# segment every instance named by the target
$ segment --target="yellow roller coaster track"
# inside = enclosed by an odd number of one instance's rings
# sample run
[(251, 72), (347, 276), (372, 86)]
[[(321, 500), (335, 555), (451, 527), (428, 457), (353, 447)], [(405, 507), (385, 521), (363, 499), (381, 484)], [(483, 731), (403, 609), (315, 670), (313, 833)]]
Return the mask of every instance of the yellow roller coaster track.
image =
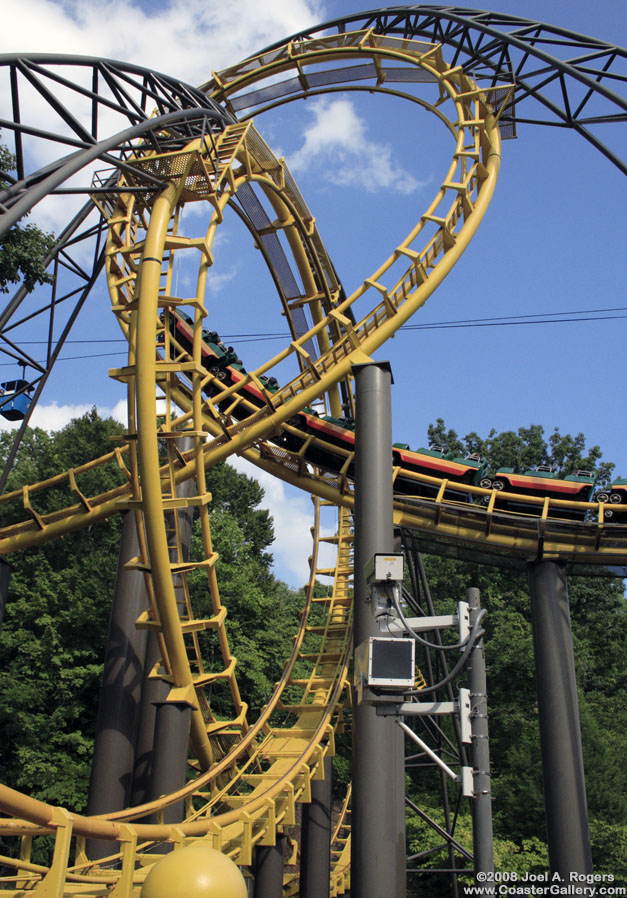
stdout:
[[(1, 862), (16, 869), (15, 877), (4, 877), (4, 884), (13, 879), (17, 895), (23, 888), (42, 888), (41, 894), (98, 895), (115, 883), (114, 895), (131, 895), (144, 876), (132, 876), (137, 860), (146, 866), (155, 862), (155, 842), (167, 839), (183, 845), (187, 839), (211, 838), (213, 846), (235, 858), (242, 865), (251, 864), (253, 846), (274, 844), (277, 829), (295, 824), (295, 802), (310, 800), (311, 780), (321, 776), (325, 757), (334, 753), (334, 733), (343, 726), (344, 710), (349, 699), (348, 666), (351, 649), (352, 581), (352, 520), (349, 512), (341, 509), (337, 535), (321, 539), (337, 548), (334, 567), (318, 567), (320, 500), (315, 501), (314, 547), (307, 598), (291, 656), (273, 695), (256, 722), (226, 756), (180, 791), (155, 802), (101, 818), (84, 818), (22, 796), (2, 786), (1, 803), (6, 812), (27, 815), (28, 819), (0, 819), (0, 831), (5, 835), (21, 835), (23, 846), (19, 861), (0, 857)], [(86, 835), (114, 838), (121, 842), (122, 871), (108, 870), (84, 857), (84, 840)], [(55, 856), (49, 871), (29, 861), (32, 838), (47, 831), (56, 833)], [(177, 826), (131, 822), (183, 799), (187, 802), (187, 821)], [(326, 595), (313, 597), (315, 584), (333, 577)], [(69, 864), (68, 855), (71, 835), (78, 835), (74, 864)], [(345, 809), (340, 819), (345, 833), (335, 837), (346, 839), (347, 813)], [(272, 715), (281, 710), (281, 725), (273, 725)], [(347, 874), (338, 870), (335, 876), (347, 883)]]
[[(245, 405), (242, 391), (248, 383), (293, 356), (303, 371), (301, 377), (267, 399), (268, 407), (263, 413), (253, 406), (248, 420), (229, 424), (219, 412), (220, 394), (204, 404), (203, 429), (218, 438), (202, 448), (207, 465), (236, 451), (274, 474), (328, 500), (352, 505), (351, 485), (344, 472), (331, 479), (314, 475), (301, 453), (291, 454), (264, 435), (278, 432), (301, 406), (324, 394), (330, 413), (337, 413), (337, 382), (350, 377), (350, 363), (361, 353), (370, 354), (421, 305), (450, 268), (472, 235), (490, 197), (498, 167), (498, 131), (491, 111), (476, 112), (485, 97), (457, 69), (445, 70), (439, 47), (359, 32), (292, 46), (287, 45), (265, 62), (262, 58), (216, 75), (216, 96), (229, 95), (292, 65), (303, 79), (307, 64), (369, 54), (381, 65), (386, 57), (417, 67), (444, 91), (438, 105), (431, 108), (457, 139), (453, 161), (438, 194), (418, 224), (387, 261), (348, 298), (340, 302), (338, 285), (311, 215), (287, 169), (250, 130), (241, 149), (237, 184), (249, 179), (263, 184), (279, 213), (273, 227), (286, 233), (309, 294), (291, 305), (281, 296), (286, 317), (296, 337), (292, 314), (305, 303), (314, 309), (316, 325), (223, 396)], [(515, 516), (495, 509), (496, 494), (477, 487), (459, 485), (459, 491), (487, 503), (451, 502), (445, 497), (447, 483), (405, 470), (402, 477), (437, 486), (435, 502), (396, 500), (396, 522), (442, 539), (487, 547), (496, 552), (515, 553), (526, 559), (541, 556), (596, 563), (618, 564), (627, 561), (627, 535), (623, 527), (605, 522), (603, 504), (587, 504), (598, 523), (582, 524), (560, 520), (559, 510), (575, 507), (564, 500), (520, 497), (520, 505), (528, 507), (528, 514)], [(0, 551), (7, 553), (56, 537), (113, 513), (129, 499), (130, 487), (88, 498), (79, 483), (93, 465), (106, 464), (119, 468), (121, 482), (133, 480), (124, 446), (110, 454), (75, 470), (4, 495), (0, 500), (16, 505), (16, 523), (0, 532)], [(211, 263), (210, 245), (235, 184), (235, 174), (224, 174), (215, 194), (207, 186), (198, 147), (165, 159), (138, 155), (136, 166), (164, 176), (186, 160), (193, 168), (182, 196), (185, 201), (204, 198), (218, 205), (208, 232), (195, 240), (176, 236), (176, 215), (171, 222), (165, 250), (170, 273), (177, 253), (194, 252), (202, 256), (201, 268)], [(109, 281), (116, 312), (128, 327), (129, 303), (136, 285), (142, 236), (149, 211), (129, 194), (126, 207), (102, 206), (111, 222)], [(44, 516), (37, 511), (37, 492), (54, 488), (60, 504), (67, 495), (66, 506)], [(443, 107), (448, 93), (463, 99), (455, 122), (447, 120)], [(380, 303), (357, 324), (351, 310), (361, 309), (373, 292)], [(171, 394), (183, 408), (189, 404), (189, 389), (170, 384)], [(198, 307), (196, 298), (168, 298), (161, 297), (161, 305)], [(401, 262), (411, 262), (399, 279), (386, 286)], [(193, 475), (193, 458), (187, 468), (175, 471), (177, 480)], [(422, 252), (414, 245), (432, 227)], [(506, 103), (507, 92), (500, 89), (499, 110)], [(313, 339), (322, 354), (318, 359), (312, 357)], [(465, 125), (474, 115), (483, 127)], [(217, 200), (225, 178), (233, 179)], [(345, 472), (353, 460), (347, 451)], [(382, 84), (367, 87), (389, 92)], [(199, 291), (206, 272), (199, 272)], [(252, 233), (259, 246), (263, 235)], [(428, 108), (424, 101), (402, 94)], [(460, 90), (451, 89), (463, 77)]]
[[(130, 564), (144, 573), (150, 608), (137, 624), (158, 633), (162, 654), (160, 674), (170, 684), (170, 699), (187, 701), (192, 709), (192, 749), (199, 771), (183, 790), (146, 805), (95, 818), (73, 814), (0, 787), (0, 832), (22, 838), (20, 860), (0, 859), (16, 872), (2, 881), (6, 894), (134, 896), (159, 853), (159, 842), (205, 838), (244, 867), (251, 864), (254, 846), (274, 845), (277, 832), (296, 823), (296, 803), (309, 801), (312, 779), (321, 776), (346, 708), (352, 586), (351, 451), (336, 474), (311, 467), (303, 449), (292, 453), (281, 446), (281, 434), (299, 433), (293, 420), (304, 407), (318, 403), (335, 416), (352, 396), (351, 366), (365, 360), (402, 326), (426, 301), (460, 257), (478, 227), (494, 190), (500, 162), (499, 115), (509, 91), (482, 92), (459, 67), (447, 65), (441, 46), (361, 32), (292, 43), (219, 74), (208, 88), (228, 106), (252, 85), (295, 71), (301, 91), (311, 93), (307, 72), (315, 65), (339, 65), (333, 85), (350, 82), (351, 60), (369, 60), (376, 76), (369, 89), (406, 97), (439, 117), (453, 137), (452, 160), (432, 203), (399, 246), (348, 298), (343, 296), (313, 219), (284, 162), (273, 155), (250, 121), (228, 125), (218, 138), (205, 137), (175, 152), (156, 154), (149, 145), (139, 145), (123, 176), (130, 188), (141, 185), (144, 171), (164, 184), (154, 200), (134, 190), (97, 199), (109, 222), (107, 275), (113, 310), (129, 342), (128, 364), (111, 375), (127, 384), (130, 411), (126, 444), (83, 466), (2, 496), (0, 502), (14, 505), (16, 522), (0, 531), (0, 552), (7, 553), (53, 539), (127, 508), (135, 511), (141, 552)], [(276, 691), (253, 725), (239, 693), (216, 576), (205, 469), (237, 453), (317, 496), (314, 548), (306, 604), (294, 647)], [(227, 387), (203, 363), (206, 276), (213, 261), (214, 239), (228, 207), (245, 187), (252, 186), (275, 217), (264, 230), (247, 223), (260, 249), (269, 229), (289, 248), (304, 291), (296, 299), (278, 291), (293, 338), (280, 353)], [(602, 505), (589, 507), (599, 515), (597, 524), (573, 523), (553, 516), (571, 503), (523, 498), (530, 513), (516, 516), (495, 511), (496, 493), (470, 486), (455, 489), (487, 501), (482, 504), (447, 499), (447, 482), (403, 470), (403, 477), (435, 485), (434, 500), (396, 497), (396, 523), (448, 539), (531, 557), (545, 555), (611, 563), (627, 560), (627, 538), (622, 527), (605, 525)], [(350, 888), (348, 797), (334, 835), (333, 896)], [(333, 569), (318, 566), (320, 505), (340, 508)], [(387, 65), (406, 68), (435, 89), (437, 99), (430, 103), (385, 86)], [(202, 533), (203, 557), (185, 559), (176, 525), (178, 509), (197, 508)], [(121, 848), (117, 870), (86, 858), (83, 843), (88, 836), (119, 841)], [(180, 209), (190, 202), (206, 202), (210, 221), (203, 235), (190, 237), (180, 233)], [(213, 614), (204, 620), (195, 618), (187, 584), (191, 575), (206, 574)], [(106, 494), (91, 497), (81, 483), (99, 465), (117, 469), (120, 485)], [(174, 265), (180, 259), (197, 261), (195, 295), (174, 296)], [(205, 689), (218, 680), (227, 682), (232, 710), (226, 720), (215, 717)], [(53, 862), (47, 869), (30, 862), (33, 837), (52, 832), (56, 834)], [(178, 826), (137, 822), (184, 798), (187, 810), (186, 820)], [(199, 636), (205, 631), (215, 634), (222, 658), (215, 669), (207, 669)], [(172, 323), (182, 309), (193, 316), (192, 347), (181, 344)], [(45, 491), (58, 497), (57, 510), (44, 515), (37, 510), (37, 498)], [(313, 597), (316, 579), (333, 577), (333, 586), (325, 597)], [(260, 378), (274, 371), (283, 386), (271, 394)], [(322, 441), (302, 432), (302, 445), (328, 449)], [(285, 894), (297, 894), (295, 880), (286, 876)], [(251, 386), (264, 401), (251, 400)]]

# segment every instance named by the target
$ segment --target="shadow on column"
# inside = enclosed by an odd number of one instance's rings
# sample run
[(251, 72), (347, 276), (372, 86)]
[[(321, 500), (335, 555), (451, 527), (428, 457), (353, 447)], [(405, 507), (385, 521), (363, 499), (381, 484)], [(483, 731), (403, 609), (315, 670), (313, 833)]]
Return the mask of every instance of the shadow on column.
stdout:
[[(124, 516), (117, 573), (98, 709), (87, 813), (95, 815), (116, 811), (128, 806), (129, 802), (134, 764), (135, 740), (141, 696), (146, 640), (146, 631), (136, 629), (136, 620), (148, 604), (142, 573), (124, 568), (126, 562), (139, 554), (134, 516), (127, 511)], [(117, 850), (115, 842), (89, 839), (85, 847), (90, 860), (105, 857)]]
[(255, 849), (254, 876), (254, 898), (282, 898), (283, 892), (284, 856), (286, 836), (277, 832), (275, 846), (260, 846)]
[(332, 760), (327, 757), (324, 762), (324, 779), (311, 781), (311, 802), (302, 806), (300, 885), (299, 898), (329, 898), (330, 884), (330, 852), (332, 797)]

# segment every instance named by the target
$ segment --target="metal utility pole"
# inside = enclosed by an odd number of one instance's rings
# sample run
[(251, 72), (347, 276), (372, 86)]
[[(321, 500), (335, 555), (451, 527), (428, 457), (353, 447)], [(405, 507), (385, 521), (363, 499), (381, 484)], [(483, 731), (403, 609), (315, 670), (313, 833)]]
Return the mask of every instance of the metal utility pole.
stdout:
[(550, 561), (538, 561), (529, 565), (529, 575), (542, 760), (550, 871), (561, 874), (567, 882), (570, 873), (592, 873), (592, 864), (574, 659), (566, 576), (563, 565)]
[[(476, 642), (469, 659), (468, 668), (471, 709), (471, 758), (473, 770), (473, 852), (475, 873), (494, 873), (494, 864), (490, 762), (486, 671), (483, 638)], [(474, 626), (480, 611), (480, 591), (476, 588), (469, 588), (466, 593), (470, 617), (470, 628)]]
[[(404, 735), (392, 718), (378, 717), (374, 706), (355, 702), (353, 714), (353, 783), (352, 806), (351, 895), (355, 898), (403, 898), (406, 894), (404, 799)], [(354, 365), (356, 395), (354, 632), (355, 648), (370, 637), (380, 634), (370, 607), (364, 567), (375, 553), (394, 552), (391, 407), (391, 371), (388, 362)]]
[(324, 761), (324, 779), (311, 781), (311, 802), (302, 806), (300, 889), (300, 898), (329, 898), (330, 886), (330, 868), (332, 789), (332, 758), (326, 757)]

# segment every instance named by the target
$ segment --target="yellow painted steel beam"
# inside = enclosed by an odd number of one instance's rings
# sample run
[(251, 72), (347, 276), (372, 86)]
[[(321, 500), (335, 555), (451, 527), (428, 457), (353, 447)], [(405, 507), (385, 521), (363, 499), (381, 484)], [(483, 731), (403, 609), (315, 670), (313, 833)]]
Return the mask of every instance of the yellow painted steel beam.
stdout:
[[(55, 522), (53, 514), (48, 521), (37, 514), (30, 504), (30, 491), (22, 498), (29, 511), (30, 521), (13, 528), (14, 535), (4, 541), (2, 547), (6, 552), (25, 544), (37, 542), (45, 538), (50, 538), (60, 533), (67, 532), (71, 527), (84, 525), (106, 514), (110, 514), (116, 508), (114, 500), (92, 503), (91, 509), (84, 506), (75, 506), (73, 515), (64, 510)], [(536, 555), (538, 540), (527, 539), (521, 547), (518, 537), (514, 537), (509, 541), (502, 533), (497, 540), (487, 531), (483, 538), (487, 543), (494, 544), (498, 547), (507, 544), (515, 550), (519, 549), (527, 555)], [(574, 549), (574, 538), (562, 540), (558, 545), (551, 545), (550, 550), (552, 554), (559, 551), (583, 553), (588, 553), (589, 538), (581, 551)], [(408, 523), (419, 528), (423, 524), (430, 530), (432, 526), (428, 515), (424, 516), (414, 514), (409, 517), (403, 511), (403, 518)], [(126, 233), (137, 233), (137, 226), (132, 226), (121, 214), (116, 221), (116, 227), (124, 229)], [(482, 539), (480, 529), (471, 525), (463, 528), (465, 537), (472, 540)], [(249, 457), (263, 466), (264, 460), (254, 448), (247, 450), (241, 449), (245, 437), (244, 433), (239, 443), (240, 451), (246, 451)], [(367, 284), (373, 286), (376, 291), (380, 286), (377, 273), (367, 280)], [(622, 546), (619, 538), (619, 545), (613, 547), (613, 560), (621, 557)], [(205, 425), (208, 430), (221, 434), (225, 431), (219, 426), (212, 429), (213, 422), (209, 420)], [(404, 244), (396, 251), (401, 255), (407, 254), (411, 259), (413, 253)], [(443, 526), (441, 535), (455, 537), (455, 532), (448, 531)], [(119, 237), (115, 242), (118, 248), (127, 244)], [(309, 488), (310, 484), (303, 483), (303, 478), (297, 478), (298, 483)], [(603, 548), (595, 552), (595, 558), (602, 554)], [(270, 444), (266, 455), (271, 456), (272, 448)], [(380, 325), (375, 333), (383, 333), (383, 329)], [(286, 472), (283, 476), (290, 480), (290, 473)], [(338, 501), (346, 501), (345, 490), (341, 490), (345, 498)], [(389, 306), (389, 298), (382, 303)], [(616, 538), (613, 534), (611, 542), (616, 542)], [(517, 524), (512, 524), (512, 531), (516, 528)], [(272, 468), (273, 472), (277, 474), (277, 468)], [(430, 216), (428, 211), (424, 217)], [(603, 545), (603, 538), (599, 543)], [(450, 181), (451, 186), (456, 184)], [(259, 432), (263, 430), (262, 424)], [(276, 414), (273, 420), (277, 420)]]
[[(251, 782), (253, 789), (242, 796), (241, 800), (224, 792), (222, 799), (232, 810), (182, 824), (178, 827), (119, 824), (99, 818), (82, 818), (78, 815), (67, 815), (74, 832), (84, 834), (106, 828), (122, 838), (127, 856), (132, 854), (133, 862), (143, 856), (136, 849), (136, 839), (167, 837), (177, 839), (209, 833), (214, 845), (239, 858), (240, 863), (248, 863), (252, 846), (274, 837), (267, 827), (293, 822), (293, 803), (295, 799), (306, 800), (309, 794), (309, 780), (321, 770), (326, 751), (333, 749), (332, 731), (328, 725), (330, 709), (336, 706), (347, 681), (347, 664), (350, 641), (346, 642), (348, 634), (344, 626), (345, 660), (334, 668), (338, 671), (337, 685), (330, 700), (306, 702), (307, 710), (299, 714), (294, 726), (269, 731), (259, 746), (257, 755), (271, 759), (271, 765), (267, 771), (250, 773), (243, 772), (240, 777), (241, 783)], [(350, 524), (341, 525), (337, 544), (343, 547), (338, 554), (336, 587), (343, 616), (347, 607), (345, 601), (347, 580), (350, 576)], [(28, 804), (29, 815), (43, 828), (54, 830), (53, 808), (42, 803), (7, 794), (5, 789), (1, 802), (8, 808), (12, 799), (23, 805)], [(90, 874), (90, 864), (70, 867), (68, 875), (71, 881), (103, 883), (103, 875), (96, 871)], [(318, 570), (315, 559), (318, 550), (314, 548), (309, 595), (311, 600)], [(320, 663), (330, 678), (328, 653), (322, 645), (319, 654)], [(2, 821), (0, 828), (5, 832), (21, 830), (19, 822)], [(199, 784), (218, 774), (214, 772), (201, 776), (193, 788), (199, 793)], [(134, 812), (143, 814), (160, 803), (154, 802)], [(208, 807), (219, 810), (220, 796), (213, 798)], [(44, 870), (24, 863), (35, 877)], [(135, 841), (132, 850), (123, 839), (130, 833)], [(104, 874), (109, 883), (112, 878), (111, 870)], [(348, 512), (342, 512), (344, 522), (349, 519)], [(123, 872), (131, 867), (123, 860)], [(191, 789), (188, 785), (176, 798)]]
[[(352, 556), (350, 514), (352, 496), (347, 476), (330, 476), (309, 471), (305, 459), (274, 446), (271, 439), (301, 408), (326, 396), (335, 415), (339, 412), (338, 383), (350, 384), (351, 365), (373, 353), (423, 305), (462, 254), (479, 225), (494, 190), (500, 163), (499, 113), (459, 67), (448, 67), (438, 46), (379, 36), (370, 31), (300, 42), (219, 75), (216, 93), (226, 98), (254, 83), (294, 69), (307, 91), (307, 66), (358, 58), (372, 60), (382, 81), (384, 59), (422, 68), (439, 88), (438, 102), (430, 107), (456, 137), (452, 160), (434, 200), (399, 247), (345, 300), (326, 277), (322, 290), (316, 278), (332, 269), (314, 222), (283, 163), (274, 158), (251, 124), (229, 125), (213, 145), (199, 141), (178, 152), (157, 155), (142, 146), (129, 167), (160, 174), (165, 187), (148, 212), (139, 198), (121, 193), (119, 206), (110, 210), (107, 274), (113, 308), (129, 341), (129, 364), (114, 374), (128, 384), (130, 449), (126, 463), (120, 450), (101, 463), (117, 464), (129, 483), (103, 496), (91, 498), (80, 489), (80, 468), (11, 496), (29, 517), (1, 535), (0, 550), (11, 551), (61, 534), (129, 506), (135, 509), (140, 525), (141, 556), (137, 562), (150, 583), (151, 607), (144, 624), (159, 631), (168, 678), (175, 689), (193, 696), (195, 687), (217, 675), (189, 659), (198, 626), (216, 625), (229, 678), (236, 664), (229, 652), (212, 555), (204, 469), (238, 452), (287, 480), (341, 505), (331, 594), (314, 600), (313, 584), (331, 570), (318, 568), (316, 538), (307, 608), (316, 603), (326, 611), (324, 623), (310, 623), (304, 615), (292, 656), (271, 701), (250, 730), (240, 718), (241, 738), (231, 749), (218, 753), (208, 709), (200, 700), (192, 713), (193, 747), (203, 772), (177, 793), (137, 808), (98, 818), (70, 814), (0, 786), (0, 808), (14, 817), (0, 820), (0, 833), (24, 834), (24, 856), (15, 865), (15, 889), (35, 885), (34, 894), (104, 894), (131, 898), (155, 855), (153, 842), (204, 838), (243, 865), (250, 864), (255, 845), (271, 844), (278, 829), (295, 823), (295, 802), (309, 800), (310, 782), (334, 748), (334, 728), (345, 703), (350, 642)], [(293, 341), (239, 384), (215, 389), (210, 399), (203, 392), (213, 381), (203, 368), (201, 351), (204, 292), (214, 239), (229, 201), (244, 184), (258, 184), (277, 214), (277, 226), (285, 235), (305, 290), (302, 300), (311, 313), (311, 328)], [(458, 541), (493, 546), (499, 550), (608, 560), (626, 552), (627, 540), (620, 544), (600, 526), (568, 525), (549, 516), (551, 509), (568, 508), (569, 503), (545, 502), (536, 518), (496, 514), (488, 491), (468, 487), (468, 497), (489, 495), (486, 508), (444, 500), (445, 482), (440, 482), (436, 501), (397, 500), (396, 521)], [(189, 566), (172, 561), (163, 514), (177, 506), (176, 484), (194, 476), (197, 495), (187, 504), (199, 506), (216, 620), (194, 621), (190, 609), (181, 617), (172, 574), (185, 577)], [(243, 387), (289, 359), (299, 371), (258, 409), (247, 398)], [(105, 870), (83, 858), (80, 842), (86, 836), (115, 839), (122, 844), (120, 871)], [(180, 202), (208, 201), (211, 224), (201, 238), (182, 237), (176, 232)], [(194, 313), (193, 352), (180, 352), (158, 315), (182, 306)], [(200, 259), (195, 297), (172, 296), (174, 259), (195, 252)], [(39, 490), (64, 483), (74, 504), (45, 517), (39, 514), (32, 498)], [(177, 826), (133, 822), (183, 798), (188, 802), (189, 819)], [(29, 839), (41, 832), (55, 832), (55, 853), (50, 869), (31, 864)], [(343, 823), (343, 845), (336, 850), (332, 887), (336, 895), (349, 886), (347, 823)], [(194, 448), (161, 464), (159, 441), (188, 433)], [(166, 424), (157, 425), (156, 386), (166, 390)], [(281, 706), (293, 714), (292, 725), (272, 726), (271, 711)], [(71, 835), (80, 836), (75, 864), (68, 863)], [(241, 419), (219, 409), (221, 402), (247, 413)], [(295, 661), (310, 667), (306, 676), (294, 676)], [(307, 349), (312, 340), (321, 354), (314, 360)], [(231, 690), (236, 709), (239, 701), (235, 677)], [(444, 117), (444, 103), (451, 103), (455, 115)], [(173, 410), (175, 402), (185, 413), (177, 419)]]

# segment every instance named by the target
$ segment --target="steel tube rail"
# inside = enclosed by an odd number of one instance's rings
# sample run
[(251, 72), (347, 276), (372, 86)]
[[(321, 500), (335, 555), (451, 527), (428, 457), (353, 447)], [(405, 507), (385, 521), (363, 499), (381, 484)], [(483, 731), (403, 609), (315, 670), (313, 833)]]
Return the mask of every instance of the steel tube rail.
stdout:
[[(136, 392), (138, 432), (142, 433), (138, 451), (143, 505), (152, 576), (162, 624), (167, 634), (168, 656), (174, 678), (174, 685), (178, 687), (194, 687), (182, 634), (171, 572), (167, 539), (164, 524), (157, 429), (156, 385), (156, 366), (155, 353), (157, 309), (163, 252), (168, 225), (182, 185), (173, 184), (167, 187), (154, 203), (142, 258), (141, 289), (138, 306), (138, 325)], [(192, 713), (191, 740), (201, 765), (207, 770), (214, 760), (201, 713)]]
[[(611, 67), (615, 59), (627, 59), (627, 49), (559, 27), (511, 15), (444, 5), (421, 4), (412, 6), (395, 6), (355, 13), (333, 19), (315, 27), (292, 35), (289, 40), (296, 42), (314, 38), (335, 31), (342, 33), (359, 29), (373, 28), (374, 32), (437, 41), (454, 50), (454, 60), (461, 63), (466, 71), (478, 70), (486, 73), (483, 77), (493, 85), (514, 79), (516, 85), (516, 100), (529, 96), (538, 101), (566, 127), (572, 127), (623, 172), (627, 174), (627, 163), (578, 122), (578, 115), (592, 96), (599, 96), (620, 110), (609, 119), (617, 123), (623, 121), (627, 100), (604, 82), (613, 83), (613, 77), (624, 82), (626, 77), (620, 70), (613, 74)], [(525, 67), (537, 61), (548, 74), (546, 81), (553, 81), (558, 74), (587, 88), (587, 95), (582, 103), (577, 92), (572, 105), (568, 100), (568, 84), (564, 80), (561, 87), (566, 100), (562, 108), (542, 91), (544, 82), (538, 86), (528, 83), (529, 78), (538, 74), (532, 69), (528, 74)], [(588, 52), (569, 60), (563, 60), (543, 48), (548, 44), (577, 49), (584, 47)], [(586, 66), (591, 56), (607, 60), (606, 66), (591, 75)], [(278, 42), (264, 49), (258, 56), (270, 55), (282, 45)], [(511, 54), (512, 49), (521, 54), (521, 62), (517, 64)], [(209, 82), (203, 89), (213, 88), (214, 82)], [(550, 124), (534, 119), (533, 124)]]
[(458, 776), (416, 733), (399, 718), (395, 718), (394, 721), (407, 736), (414, 741), (431, 760), (450, 778), (454, 781), (458, 781)]

